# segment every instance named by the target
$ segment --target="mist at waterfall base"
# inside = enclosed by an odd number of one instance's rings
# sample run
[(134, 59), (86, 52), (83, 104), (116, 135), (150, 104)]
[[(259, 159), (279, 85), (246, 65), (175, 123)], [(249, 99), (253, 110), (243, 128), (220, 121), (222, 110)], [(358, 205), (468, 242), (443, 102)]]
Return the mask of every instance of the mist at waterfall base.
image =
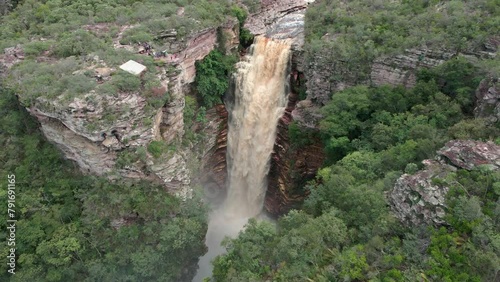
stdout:
[(250, 218), (257, 217), (262, 217), (261, 213), (267, 186), (267, 175), (269, 171), (270, 159), (274, 145), (278, 120), (284, 114), (288, 91), (288, 79), (290, 55), (290, 41), (269, 39), (264, 37), (256, 37), (248, 55), (238, 64), (233, 78), (234, 92), (230, 99), (225, 100), (229, 115), (228, 124), (227, 147), (228, 188), (226, 198), (222, 204), (214, 209), (210, 215), (206, 240), (208, 251), (199, 261), (197, 274), (192, 281), (197, 282), (211, 276), (213, 268), (211, 262), (216, 256), (224, 253), (226, 249), (220, 245), (225, 236), (235, 238)]

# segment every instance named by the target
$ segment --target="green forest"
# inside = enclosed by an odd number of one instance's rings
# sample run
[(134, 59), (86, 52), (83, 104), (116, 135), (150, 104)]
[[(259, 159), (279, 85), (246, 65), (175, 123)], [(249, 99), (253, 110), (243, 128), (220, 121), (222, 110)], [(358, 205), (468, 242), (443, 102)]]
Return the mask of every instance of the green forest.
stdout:
[[(1, 159), (0, 176), (5, 180), (9, 174), (16, 174), (17, 214), (17, 236), (18, 268), (15, 275), (7, 274), (7, 264), (2, 264), (1, 281), (181, 281), (192, 272), (193, 263), (206, 250), (203, 241), (206, 230), (206, 208), (199, 198), (184, 201), (169, 194), (163, 187), (146, 182), (115, 181), (91, 176), (83, 176), (72, 163), (63, 159), (61, 153), (43, 138), (37, 124), (20, 105), (15, 95), (7, 90), (2, 90), (0, 98), (1, 119), (0, 123)], [(9, 247), (3, 243), (0, 248), (2, 257), (7, 257)], [(6, 221), (1, 221), (2, 238), (6, 238)], [(7, 203), (7, 190), (1, 189), (0, 199)], [(7, 205), (1, 205), (1, 214), (7, 214)]]
[[(317, 179), (306, 186), (311, 192), (300, 210), (292, 211), (278, 220), (277, 226), (265, 221), (251, 221), (243, 233), (236, 239), (224, 242), (229, 252), (215, 260), (214, 277), (216, 281), (356, 281), (493, 281), (497, 278), (500, 265), (500, 205), (500, 172), (481, 169), (471, 171), (459, 170), (440, 183), (451, 189), (448, 195), (447, 227), (421, 226), (411, 228), (405, 227), (391, 215), (384, 194), (393, 188), (396, 179), (404, 173), (415, 173), (421, 166), (422, 160), (434, 157), (436, 150), (452, 139), (495, 140), (500, 145), (500, 127), (488, 125), (485, 120), (471, 118), (471, 97), (480, 77), (478, 70), (460, 57), (433, 69), (422, 71), (414, 88), (356, 86), (334, 94), (330, 102), (322, 108), (324, 118), (320, 124), (320, 134), (324, 140), (327, 165), (318, 172)], [(300, 146), (309, 135), (293, 137)]]
[[(487, 282), (500, 280), (500, 171), (481, 166), (470, 170), (458, 169), (432, 181), (433, 185), (449, 188), (443, 225), (404, 226), (392, 213), (387, 195), (402, 174), (414, 175), (425, 167), (421, 161), (435, 158), (436, 152), (451, 140), (475, 140), (500, 144), (500, 122), (474, 116), (476, 90), (484, 79), (498, 79), (500, 75), (500, 56), (477, 58), (470, 55), (492, 38), (500, 38), (500, 0), (461, 1), (415, 0), (379, 1), (317, 0), (306, 8), (304, 58), (307, 65), (332, 67), (328, 78), (331, 83), (349, 82), (349, 87), (331, 93), (327, 102), (318, 106), (320, 118), (315, 129), (306, 129), (294, 122), (289, 128), (289, 138), (295, 151), (308, 146), (312, 134), (323, 142), (325, 161), (314, 179), (298, 188), (308, 195), (300, 207), (273, 221), (251, 219), (238, 237), (222, 241), (228, 252), (214, 259), (213, 277), (205, 281), (352, 281)], [(191, 281), (199, 258), (208, 250), (204, 243), (209, 211), (198, 186), (192, 198), (185, 199), (173, 196), (164, 186), (143, 180), (117, 179), (82, 174), (78, 167), (44, 137), (39, 124), (25, 108), (41, 98), (52, 99), (63, 95), (66, 102), (93, 89), (102, 96), (144, 89), (149, 112), (161, 108), (169, 98), (169, 93), (156, 97), (151, 93), (159, 84), (157, 64), (152, 58), (113, 48), (113, 42), (120, 36), (120, 44), (150, 42), (157, 51), (166, 48), (164, 34), (173, 30), (178, 41), (206, 28), (219, 26), (232, 16), (239, 21), (240, 52), (249, 46), (254, 37), (243, 26), (248, 15), (260, 11), (261, 1), (191, 0), (43, 0), (0, 1), (0, 52), (9, 47), (21, 46), (25, 60), (0, 75), (0, 214), (7, 215), (9, 193), (4, 187), (8, 175), (16, 175), (16, 275), (8, 274), (8, 264), (1, 264), (0, 281)], [(205, 112), (221, 103), (239, 54), (229, 54), (220, 45), (197, 63), (192, 96), (186, 96), (183, 115), (186, 139), (194, 139), (196, 124), (207, 124)], [(371, 66), (376, 58), (400, 54), (408, 48), (442, 49), (454, 54), (450, 60), (436, 67), (418, 69), (414, 87), (376, 86), (370, 81)], [(112, 82), (96, 85), (91, 73), (74, 73), (86, 67), (86, 58), (96, 55), (114, 67), (130, 57), (149, 67), (143, 79), (124, 72), (114, 73)], [(0, 253), (2, 263), (9, 253), (7, 221), (3, 219), (0, 223)], [(167, 148), (164, 142), (152, 141), (146, 151), (158, 159)], [(124, 167), (136, 157), (124, 153), (117, 159), (117, 167)], [(306, 99), (306, 89), (300, 89), (300, 100)], [(133, 26), (121, 35), (121, 26)]]

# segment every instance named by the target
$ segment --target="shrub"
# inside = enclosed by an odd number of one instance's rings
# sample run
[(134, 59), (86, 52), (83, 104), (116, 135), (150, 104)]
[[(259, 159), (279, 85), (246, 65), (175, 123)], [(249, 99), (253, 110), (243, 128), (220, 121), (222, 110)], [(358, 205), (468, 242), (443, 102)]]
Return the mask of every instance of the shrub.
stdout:
[(168, 149), (165, 143), (161, 141), (153, 141), (147, 146), (148, 152), (150, 152), (153, 156), (154, 158), (158, 158)]
[(137, 153), (131, 150), (125, 150), (118, 153), (118, 157), (116, 161), (116, 167), (122, 169), (123, 169), (127, 166), (131, 165), (139, 160), (139, 157)]
[(300, 127), (294, 120), (288, 127), (288, 132), (291, 144), (295, 147), (300, 148), (306, 146), (307, 146), (313, 143), (314, 139), (319, 137), (317, 132), (313, 129), (306, 128)]
[(206, 108), (210, 108), (219, 103), (221, 103), (221, 98), (228, 88), (229, 85), (228, 80), (230, 74), (234, 68), (234, 64), (236, 61), (236, 57), (224, 55), (219, 50), (213, 50), (201, 61), (195, 62), (197, 74), (195, 80), (196, 90), (201, 97)]
[(206, 115), (206, 108), (202, 106), (203, 107), (200, 107), (196, 116), (196, 121), (198, 122), (205, 123), (207, 122)]
[(151, 96), (147, 96), (147, 101), (148, 105), (152, 107), (154, 109), (158, 109), (162, 107), (168, 102), (170, 98), (170, 94), (167, 92), (162, 92), (164, 93), (157, 96), (155, 95)]
[(240, 7), (236, 5), (233, 5), (231, 9), (231, 14), (235, 16), (237, 18), (240, 25), (241, 26), (243, 25), (247, 17), (247, 13)]
[(133, 75), (123, 71), (118, 72), (112, 76), (112, 82), (114, 86), (116, 86), (118, 90), (125, 92), (132, 92), (137, 91), (140, 89), (141, 85), (141, 81), (139, 77)]
[(248, 9), (250, 13), (255, 13), (259, 11), (261, 6), (261, 1), (259, 0), (243, 0), (242, 2)]
[(49, 50), (50, 48), (54, 43), (54, 41), (34, 41), (26, 44), (23, 47), (25, 55), (30, 56), (37, 56), (44, 52), (45, 51)]
[(114, 84), (110, 83), (102, 83), (104, 84), (100, 84), (97, 88), (97, 92), (100, 94), (105, 95), (109, 95), (114, 96), (116, 95), (118, 90), (116, 86)]
[(58, 44), (57, 43), (54, 50), (54, 54), (59, 57), (66, 57), (73, 56), (86, 55), (94, 51), (104, 48), (104, 43), (91, 33), (81, 29), (73, 32), (64, 34)]
[(246, 28), (242, 28), (241, 27), (239, 36), (240, 42), (240, 43), (244, 48), (248, 47), (252, 44), (254, 39), (254, 35), (247, 29)]
[(94, 88), (96, 84), (94, 80), (84, 75), (79, 74), (75, 75), (71, 75), (65, 76), (59, 79), (56, 84), (59, 89), (59, 92), (64, 93), (70, 98), (71, 98), (79, 94), (87, 93)]
[(197, 107), (197, 104), (196, 99), (190, 96), (186, 96), (185, 99), (185, 105), (183, 114), (184, 120), (185, 129), (188, 130), (190, 129), (194, 121)]
[(120, 43), (123, 44), (129, 44), (141, 42), (149, 42), (153, 40), (153, 36), (148, 32), (147, 32), (146, 28), (142, 27), (136, 27), (138, 28), (134, 28), (126, 30), (123, 34), (122, 38), (120, 39)]

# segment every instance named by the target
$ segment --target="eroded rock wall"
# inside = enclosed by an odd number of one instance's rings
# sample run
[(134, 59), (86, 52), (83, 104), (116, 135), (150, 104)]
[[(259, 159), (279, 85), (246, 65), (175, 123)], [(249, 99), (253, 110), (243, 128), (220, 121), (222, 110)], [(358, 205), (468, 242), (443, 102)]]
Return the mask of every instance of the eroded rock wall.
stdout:
[(206, 148), (209, 148), (204, 155), (202, 162), (202, 169), (200, 177), (200, 183), (202, 183), (207, 198), (215, 201), (224, 199), (226, 194), (227, 168), (226, 156), (227, 148), (228, 115), (228, 113), (224, 105), (217, 105), (212, 111), (210, 120), (213, 122), (213, 128), (215, 134), (215, 138), (208, 140)]
[(435, 160), (423, 160), (425, 168), (413, 174), (404, 174), (397, 180), (393, 189), (387, 195), (392, 210), (396, 217), (404, 224), (408, 226), (417, 226), (423, 224), (440, 225), (445, 224), (446, 197), (449, 187), (437, 182), (443, 183), (448, 174), (461, 169), (472, 170), (480, 166), (496, 171), (500, 169), (500, 146), (496, 145), (492, 142), (485, 142), (466, 140), (452, 140), (439, 150)]
[(253, 34), (258, 35), (262, 35), (267, 33), (270, 29), (272, 25), (279, 21), (288, 14), (294, 13), (294, 12), (305, 9), (310, 1), (300, 0), (261, 0), (261, 7), (258, 12), (253, 14), (249, 15), (245, 23), (244, 27), (248, 29)]
[[(458, 52), (442, 49), (418, 47), (407, 49), (396, 55), (377, 57), (368, 68), (368, 77), (362, 81), (349, 70), (344, 63), (331, 56), (333, 51), (327, 48), (320, 49), (307, 59), (307, 63), (304, 67), (304, 72), (308, 79), (307, 86), (307, 100), (300, 102), (297, 106), (296, 116), (309, 118), (304, 119), (304, 125), (309, 127), (316, 126), (321, 117), (318, 110), (330, 100), (332, 94), (357, 84), (362, 84), (379, 86), (384, 85), (401, 85), (408, 88), (414, 87), (416, 80), (417, 69), (435, 67), (457, 56), (463, 56), (474, 62), (483, 59), (490, 59), (496, 57), (500, 41), (497, 37), (493, 36), (482, 45), (473, 50), (466, 50)], [(329, 33), (322, 37), (324, 41), (333, 41), (338, 37)]]
[(487, 78), (482, 81), (478, 87), (475, 94), (476, 100), (476, 106), (474, 110), (474, 116), (477, 118), (485, 118), (492, 124), (500, 122), (500, 78)]
[[(67, 158), (76, 162), (83, 172), (112, 177), (122, 177), (152, 179), (162, 183), (173, 192), (180, 195), (187, 195), (191, 177), (190, 163), (198, 151), (191, 148), (181, 148), (170, 150), (160, 158), (153, 158), (145, 149), (147, 157), (140, 162), (118, 167), (119, 156), (124, 152), (134, 153), (137, 148), (146, 148), (153, 140), (162, 140), (169, 144), (180, 141), (184, 134), (184, 125), (183, 114), (185, 103), (185, 95), (191, 91), (190, 84), (194, 81), (196, 73), (195, 62), (203, 58), (218, 45), (219, 33), (224, 33), (227, 40), (224, 44), (226, 49), (233, 50), (238, 47), (238, 24), (236, 19), (231, 19), (221, 26), (205, 29), (182, 39), (177, 39), (175, 30), (167, 31), (162, 35), (167, 42), (169, 57), (156, 59), (164, 61), (164, 67), (157, 67), (161, 85), (157, 92), (161, 94), (168, 92), (170, 96), (168, 102), (160, 109), (151, 109), (146, 98), (141, 92), (119, 93), (115, 95), (104, 95), (94, 91), (81, 95), (66, 95), (51, 99), (39, 98), (28, 106), (28, 110), (40, 121), (42, 131), (48, 140), (54, 143), (64, 154)], [(115, 69), (97, 56), (86, 56), (83, 69), (73, 73), (80, 75), (85, 72), (93, 71), (99, 74), (102, 80), (95, 83), (107, 83)], [(3, 69), (8, 70), (14, 63), (22, 61), (23, 56), (9, 49), (0, 59)], [(115, 48), (121, 48), (134, 52), (139, 52), (141, 47), (136, 45), (120, 45), (120, 37), (123, 32), (133, 26), (122, 26), (119, 35), (113, 42)], [(208, 129), (206, 133), (211, 138), (215, 138), (215, 134)], [(17, 61), (11, 61), (9, 57), (15, 57)]]
[(416, 82), (416, 70), (420, 68), (429, 68), (437, 66), (454, 57), (456, 54), (442, 50), (412, 49), (406, 49), (403, 54), (390, 57), (383, 57), (376, 59), (373, 63), (370, 77), (373, 84), (378, 86), (383, 85), (392, 85), (394, 86), (401, 85), (409, 88), (414, 86)]
[[(183, 112), (185, 101), (185, 93), (189, 91), (190, 84), (194, 82), (196, 74), (195, 62), (202, 59), (210, 53), (215, 47), (218, 39), (218, 32), (223, 32), (227, 38), (226, 50), (233, 50), (237, 47), (239, 43), (236, 39), (238, 38), (238, 23), (234, 20), (229, 20), (225, 25), (204, 30), (189, 39), (184, 45), (176, 46), (178, 48), (186, 47), (175, 54), (176, 58), (174, 62), (179, 72), (168, 79), (168, 90), (171, 94), (171, 100), (164, 106), (161, 128), (163, 139), (169, 142), (182, 136), (184, 132)], [(217, 31), (220, 27), (221, 31)]]
[[(304, 184), (315, 177), (317, 171), (321, 166), (325, 158), (324, 156), (322, 141), (318, 139), (312, 140), (311, 144), (299, 148), (295, 148), (291, 145), (289, 137), (289, 125), (293, 121), (292, 112), (295, 108), (298, 97), (297, 93), (292, 92), (289, 96), (289, 101), (284, 114), (279, 121), (276, 140), (273, 151), (268, 179), (268, 187), (265, 200), (264, 207), (266, 211), (275, 216), (279, 216), (284, 214), (293, 208), (297, 208), (307, 195), (307, 192), (303, 188)], [(292, 75), (292, 83), (299, 83)]]

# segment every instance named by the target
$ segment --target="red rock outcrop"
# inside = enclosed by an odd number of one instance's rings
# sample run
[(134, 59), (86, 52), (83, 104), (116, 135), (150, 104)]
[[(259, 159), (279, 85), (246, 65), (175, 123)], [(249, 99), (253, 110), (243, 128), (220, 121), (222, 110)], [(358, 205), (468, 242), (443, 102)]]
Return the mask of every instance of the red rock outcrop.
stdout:
[[(293, 120), (292, 113), (296, 106), (298, 98), (298, 94), (293, 92), (289, 96), (289, 101), (284, 114), (279, 121), (276, 140), (271, 159), (271, 164), (268, 179), (268, 186), (264, 206), (267, 212), (275, 216), (283, 215), (291, 209), (297, 207), (309, 193), (302, 188), (308, 180), (312, 180), (323, 163), (325, 154), (324, 156), (322, 141), (318, 139), (311, 140), (310, 144), (299, 149), (293, 147), (290, 143), (288, 128), (290, 124)], [(303, 74), (297, 73), (297, 76), (292, 75), (290, 83), (293, 85), (300, 83), (298, 77)]]
[(445, 161), (458, 168), (463, 169), (471, 170), (479, 166), (484, 165), (488, 166), (491, 170), (496, 170), (500, 169), (500, 146), (496, 145), (492, 142), (481, 142), (469, 140), (454, 140), (449, 142), (441, 149), (437, 152), (440, 160), (443, 162)]
[(218, 28), (227, 36), (226, 49), (230, 50), (236, 48), (239, 42), (233, 39), (238, 37), (238, 23), (234, 20), (230, 20), (220, 27), (214, 27), (199, 32), (186, 40), (184, 44), (176, 42), (171, 46), (174, 58), (173, 61), (178, 71), (168, 79), (168, 89), (171, 94), (170, 102), (164, 106), (161, 124), (162, 128), (161, 133), (164, 140), (168, 142), (172, 141), (177, 137), (182, 137), (184, 130), (183, 111), (185, 102), (184, 97), (190, 83), (194, 82), (196, 74), (195, 62), (202, 59), (210, 53), (215, 47), (217, 43), (218, 34)]
[(212, 149), (207, 152), (203, 158), (202, 165), (202, 174), (200, 181), (204, 189), (206, 197), (211, 199), (220, 198), (225, 194), (226, 190), (227, 168), (226, 156), (227, 146), (228, 114), (227, 110), (223, 104), (215, 106), (215, 117), (211, 119), (216, 123), (216, 138), (210, 146)]

